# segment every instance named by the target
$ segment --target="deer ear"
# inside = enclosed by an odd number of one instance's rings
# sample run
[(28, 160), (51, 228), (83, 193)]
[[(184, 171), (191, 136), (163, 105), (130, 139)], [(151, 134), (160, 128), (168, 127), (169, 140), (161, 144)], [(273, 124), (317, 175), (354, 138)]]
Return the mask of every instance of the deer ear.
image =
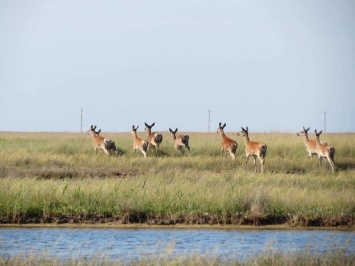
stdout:
[(139, 124), (136, 128), (137, 130), (139, 128)]
[(91, 129), (93, 129), (93, 125), (91, 125)]
[(319, 132), (318, 133), (319, 135), (322, 134), (322, 130)]
[(305, 131), (309, 131), (310, 129), (310, 127), (307, 128), (309, 129), (305, 129)]
[(246, 130), (248, 133), (248, 127), (247, 125)]
[(176, 128), (175, 133), (178, 131), (178, 128)]
[(226, 126), (226, 123), (224, 123), (223, 128)]
[(247, 131), (242, 127), (241, 127), (242, 131)]
[(169, 126), (169, 131), (172, 132), (171, 128)]
[(154, 124), (150, 125), (153, 127), (155, 124), (155, 122), (152, 123)]
[(219, 122), (219, 127), (221, 127), (221, 122)]

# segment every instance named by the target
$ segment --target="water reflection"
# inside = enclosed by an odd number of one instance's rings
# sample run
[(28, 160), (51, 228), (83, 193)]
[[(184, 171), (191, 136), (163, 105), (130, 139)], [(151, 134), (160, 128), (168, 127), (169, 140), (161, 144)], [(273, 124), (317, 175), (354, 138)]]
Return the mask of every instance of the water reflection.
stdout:
[(245, 230), (241, 231), (233, 230), (197, 229), (87, 229), (51, 228), (0, 228), (0, 256), (4, 258), (16, 256), (41, 255), (63, 259), (90, 258), (94, 256), (101, 256), (115, 260), (128, 261), (146, 257), (181, 256), (187, 256), (196, 254), (221, 258), (242, 260), (267, 250), (272, 251), (303, 252), (311, 252), (317, 254), (322, 254), (332, 249), (334, 250), (340, 248), (350, 253), (355, 253), (355, 244), (354, 231), (333, 231), (313, 230), (309, 231), (269, 230)]

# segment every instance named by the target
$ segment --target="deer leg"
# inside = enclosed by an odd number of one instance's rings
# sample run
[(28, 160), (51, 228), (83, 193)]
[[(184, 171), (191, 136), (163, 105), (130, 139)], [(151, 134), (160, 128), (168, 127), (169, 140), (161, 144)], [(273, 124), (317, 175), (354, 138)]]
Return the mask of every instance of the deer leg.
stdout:
[(145, 157), (146, 157), (146, 153), (142, 148), (141, 151), (144, 156)]
[(320, 168), (321, 164), (321, 158), (318, 154), (318, 165)]
[(105, 144), (101, 146), (101, 148), (105, 153), (109, 155), (109, 151), (106, 149)]
[(263, 173), (264, 169), (264, 164), (265, 160), (264, 157), (259, 155), (258, 158), (261, 164), (261, 173)]
[(255, 173), (257, 173), (256, 160), (256, 155), (253, 156), (254, 161), (254, 165)]
[(247, 168), (247, 164), (249, 156), (249, 154), (246, 154), (245, 163), (245, 171)]
[(232, 160), (235, 160), (235, 155), (232, 150), (229, 150), (229, 152), (232, 158)]
[(334, 172), (334, 161), (331, 159), (333, 158), (327, 157), (327, 159), (331, 167), (333, 174)]

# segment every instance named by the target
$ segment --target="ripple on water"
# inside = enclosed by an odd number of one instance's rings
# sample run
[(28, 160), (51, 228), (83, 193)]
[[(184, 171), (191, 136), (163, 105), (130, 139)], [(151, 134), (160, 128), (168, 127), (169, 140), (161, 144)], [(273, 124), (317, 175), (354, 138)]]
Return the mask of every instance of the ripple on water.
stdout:
[(350, 253), (355, 253), (355, 239), (353, 231), (295, 230), (242, 230), (186, 229), (97, 229), (87, 228), (83, 229), (57, 228), (0, 228), (0, 257), (6, 257), (36, 255), (43, 255), (63, 259), (90, 258), (94, 256), (101, 255), (114, 260), (132, 260), (144, 257), (204, 255), (226, 259), (238, 258), (240, 260), (257, 255), (264, 251), (310, 252), (318, 254), (322, 254), (332, 249), (341, 248)]

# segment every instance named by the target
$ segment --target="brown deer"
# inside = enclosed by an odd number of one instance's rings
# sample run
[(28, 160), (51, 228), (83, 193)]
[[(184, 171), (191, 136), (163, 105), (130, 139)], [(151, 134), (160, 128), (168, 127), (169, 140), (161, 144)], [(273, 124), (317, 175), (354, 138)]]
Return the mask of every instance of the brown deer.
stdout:
[(92, 136), (93, 142), (93, 146), (95, 151), (95, 155), (97, 153), (97, 149), (101, 149), (107, 154), (109, 154), (109, 152), (107, 148), (106, 149), (105, 138), (102, 137), (98, 135), (101, 131), (100, 129), (97, 133), (95, 130), (96, 128), (96, 124), (94, 128), (92, 124), (91, 127), (88, 131), (87, 133)]
[(262, 174), (264, 172), (264, 168), (265, 158), (267, 150), (267, 145), (263, 143), (259, 142), (250, 141), (248, 133), (248, 128), (247, 126), (245, 130), (242, 126), (241, 129), (243, 130), (237, 133), (238, 136), (243, 136), (245, 140), (246, 147), (245, 148), (245, 170), (247, 167), (247, 163), (249, 156), (253, 156), (254, 158), (254, 164), (255, 172), (257, 172), (256, 159), (257, 158), (258, 158), (261, 164), (261, 170)]
[[(104, 137), (105, 147), (109, 152), (112, 151), (117, 155), (117, 151), (116, 147), (115, 142), (107, 138), (105, 138)], [(98, 136), (99, 136), (99, 135), (101, 131), (101, 129), (98, 130), (100, 131), (95, 131), (95, 135)], [(96, 126), (95, 127), (96, 129)]]
[(171, 131), (171, 136), (174, 141), (175, 148), (178, 152), (179, 149), (180, 151), (184, 148), (188, 149), (188, 151), (190, 151), (189, 142), (189, 136), (187, 135), (182, 135), (176, 136), (176, 134), (178, 130), (178, 128), (174, 131), (169, 128), (170, 133)]
[(308, 132), (310, 128), (306, 129), (303, 125), (303, 130), (297, 133), (297, 136), (303, 136), (305, 145), (308, 153), (308, 157), (313, 157), (313, 155), (317, 155), (317, 145), (316, 140), (309, 140), (308, 133)]
[(228, 151), (230, 154), (233, 160), (235, 159), (235, 155), (238, 145), (236, 141), (231, 139), (226, 136), (224, 132), (224, 128), (226, 125), (226, 123), (222, 126), (220, 121), (217, 131), (217, 132), (221, 137), (222, 138), (221, 145), (221, 153), (222, 157), (224, 155), (224, 151)]
[(335, 162), (334, 161), (335, 149), (334, 147), (327, 144), (322, 144), (320, 140), (320, 136), (322, 133), (322, 131), (318, 132), (315, 130), (316, 139), (317, 147), (318, 161), (318, 165), (321, 166), (321, 160), (322, 158), (326, 158), (328, 161), (331, 167), (333, 174), (334, 172), (334, 166)]
[(131, 133), (133, 136), (133, 151), (136, 152), (137, 150), (141, 151), (145, 158), (146, 156), (147, 149), (148, 145), (148, 142), (146, 140), (142, 139), (137, 136), (137, 132), (136, 132), (139, 127), (139, 126), (136, 127), (136, 129), (134, 125), (132, 127)]
[(162, 134), (161, 134), (157, 132), (151, 132), (152, 127), (155, 125), (155, 121), (153, 124), (149, 125), (146, 122), (145, 125), (145, 131), (149, 132), (148, 133), (148, 140), (147, 140), (149, 144), (148, 147), (148, 152), (150, 147), (154, 147), (156, 149), (156, 153), (158, 151), (159, 147), (159, 146), (162, 142), (163, 138)]

